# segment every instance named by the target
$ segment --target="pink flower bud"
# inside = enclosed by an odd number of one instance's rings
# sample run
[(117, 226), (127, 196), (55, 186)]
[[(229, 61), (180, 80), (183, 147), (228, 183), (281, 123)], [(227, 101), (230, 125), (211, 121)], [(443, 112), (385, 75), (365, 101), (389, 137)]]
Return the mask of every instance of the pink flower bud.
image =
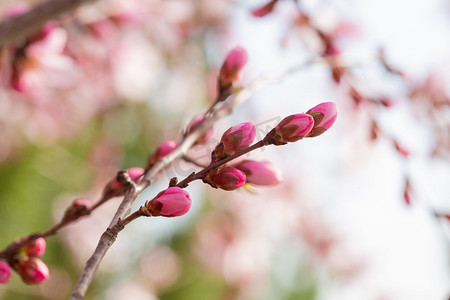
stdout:
[(247, 61), (247, 53), (245, 49), (241, 47), (237, 47), (230, 51), (225, 60), (221, 68), (219, 76), (219, 86), (228, 86), (238, 79), (240, 71), (242, 70)]
[(275, 127), (275, 131), (276, 135), (274, 138), (279, 142), (294, 142), (299, 140), (308, 135), (313, 127), (314, 123), (313, 117), (308, 114), (295, 114), (285, 118)]
[(33, 257), (39, 257), (41, 256), (45, 253), (46, 245), (45, 239), (41, 237), (41, 238), (36, 239), (26, 245), (25, 245), (23, 249), (28, 256)]
[(311, 115), (314, 119), (314, 127), (308, 135), (308, 137), (313, 137), (317, 136), (321, 134), (331, 127), (335, 121), (337, 117), (336, 105), (332, 102), (326, 102), (318, 105), (314, 107), (307, 111), (307, 114)]
[(272, 12), (278, 0), (271, 0), (271, 1), (259, 8), (252, 10), (252, 15), (255, 17), (263, 17)]
[(146, 204), (147, 209), (149, 210), (152, 216), (161, 216), (170, 217), (181, 216), (187, 213), (190, 209), (192, 202), (188, 193), (184, 190), (178, 187), (169, 187), (169, 188), (161, 192), (153, 199)]
[(156, 150), (149, 158), (147, 163), (146, 170), (150, 169), (158, 160), (166, 156), (172, 152), (172, 151), (178, 147), (178, 143), (177, 142), (172, 140), (168, 140), (159, 145), (159, 146)]
[[(206, 119), (204, 115), (200, 115), (196, 117), (195, 117), (188, 126), (187, 132), (189, 133), (191, 132), (203, 123)], [(198, 143), (201, 144), (206, 144), (210, 139), (213, 133), (213, 129), (212, 128), (208, 130), (207, 131), (207, 132), (202, 135), (198, 138)]]
[(34, 257), (26, 257), (14, 266), (14, 268), (21, 277), (23, 281), (27, 284), (39, 284), (46, 280), (50, 278), (48, 266), (38, 258)]
[[(123, 195), (125, 191), (124, 186), (118, 181), (116, 176), (112, 181), (111, 180), (105, 188), (103, 192), (103, 197), (108, 199), (114, 197)], [(135, 167), (127, 169), (127, 172), (131, 180), (132, 180), (136, 183), (138, 183), (142, 180), (142, 176), (144, 173), (144, 169), (143, 169), (139, 167)]]
[(144, 174), (144, 169), (139, 167), (135, 167), (127, 169), (127, 172), (131, 180), (132, 180), (136, 183), (140, 183), (142, 179), (142, 175)]
[(244, 149), (251, 145), (255, 137), (256, 133), (255, 128), (252, 123), (246, 122), (232, 127), (227, 130), (222, 136), (221, 141), (224, 147), (224, 152), (231, 155)]
[(246, 177), (245, 173), (233, 167), (227, 166), (217, 172), (211, 179), (212, 182), (215, 186), (224, 190), (231, 191), (243, 186), (246, 182)]
[(158, 158), (162, 158), (166, 156), (172, 152), (178, 145), (176, 141), (171, 140), (163, 142), (157, 149), (158, 157)]
[(0, 284), (8, 282), (11, 276), (11, 269), (9, 265), (5, 262), (0, 260)]
[(85, 198), (79, 198), (74, 200), (70, 207), (67, 208), (64, 215), (63, 220), (64, 222), (68, 221), (72, 221), (77, 219), (83, 216), (88, 215), (90, 214), (92, 206), (93, 206), (92, 202), (89, 199)]
[(245, 160), (234, 166), (238, 169), (244, 172), (247, 178), (247, 182), (255, 185), (265, 186), (278, 185), (282, 180), (281, 171), (268, 161), (261, 161)]

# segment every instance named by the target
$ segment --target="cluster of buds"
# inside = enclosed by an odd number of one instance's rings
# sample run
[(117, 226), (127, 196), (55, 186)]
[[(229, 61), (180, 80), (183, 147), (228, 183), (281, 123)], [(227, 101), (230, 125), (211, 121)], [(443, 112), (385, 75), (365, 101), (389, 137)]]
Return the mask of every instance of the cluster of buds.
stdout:
[(23, 281), (27, 284), (39, 284), (45, 281), (50, 278), (49, 271), (48, 267), (43, 261), (36, 257), (25, 257), (16, 264), (14, 266), (15, 271), (20, 275)]
[[(268, 133), (262, 142), (261, 146), (268, 145), (283, 145), (289, 142), (294, 142), (306, 137), (315, 137), (320, 135), (333, 125), (337, 116), (335, 103), (330, 102), (324, 102), (312, 108), (305, 113), (295, 114), (285, 118), (272, 130)], [(281, 177), (280, 173), (271, 163), (266, 161), (260, 162), (249, 160), (245, 160), (230, 166), (224, 164), (216, 168), (211, 169), (201, 180), (213, 187), (229, 191), (237, 189), (247, 183), (249, 184), (265, 186), (275, 185), (281, 182)], [(212, 163), (218, 162), (250, 147), (254, 141), (255, 135), (255, 127), (250, 123), (242, 123), (228, 129), (223, 135), (219, 143), (212, 153)]]
[[(253, 144), (256, 134), (255, 126), (249, 122), (242, 123), (232, 127), (224, 132), (218, 144), (211, 154), (211, 163), (200, 172), (191, 174), (188, 178), (178, 184), (176, 178), (171, 182), (170, 186), (145, 203), (139, 210), (125, 219), (128, 223), (138, 216), (152, 216), (175, 217), (184, 215), (190, 210), (192, 203), (189, 193), (183, 189), (192, 180), (199, 179), (213, 187), (228, 191), (236, 190), (245, 185), (268, 186), (279, 184), (282, 180), (280, 172), (274, 165), (267, 161), (243, 160), (229, 164), (233, 160), (246, 153), (263, 146), (272, 145), (283, 145), (289, 142), (294, 142), (306, 137), (315, 137), (320, 135), (332, 126), (336, 119), (336, 105), (330, 101), (313, 107), (305, 113), (295, 114), (285, 118), (260, 141)], [(0, 263), (0, 283), (5, 283), (9, 281), (11, 274), (11, 267), (19, 274), (24, 282), (28, 284), (38, 284), (50, 278), (48, 267), (39, 259), (45, 252), (46, 244), (44, 238), (32, 236), (16, 243), (17, 248)], [(131, 168), (124, 173), (120, 173), (105, 186), (100, 204), (113, 197), (124, 195), (127, 189), (127, 184), (139, 183), (146, 171), (177, 148), (179, 143), (172, 141), (166, 141), (159, 146), (154, 153), (150, 156), (145, 170), (141, 168)], [(247, 59), (245, 50), (238, 47), (231, 51), (221, 68), (218, 80), (219, 84), (219, 96), (217, 101), (223, 101), (231, 93), (231, 89)], [(65, 213), (62, 220), (62, 224), (68, 223), (88, 214), (99, 204), (94, 205), (87, 199), (81, 198), (75, 200)], [(208, 114), (193, 119), (186, 129), (186, 135), (195, 130), (205, 122)], [(211, 137), (211, 129), (202, 134), (197, 140), (196, 144), (206, 144)], [(267, 8), (270, 12), (277, 1), (270, 2)]]
[[(254, 125), (249, 122), (236, 125), (230, 128), (223, 134), (219, 143), (212, 152), (211, 156), (212, 158), (212, 162), (217, 162), (249, 147), (253, 142), (255, 138), (256, 132)], [(216, 169), (212, 170), (201, 180), (215, 188), (220, 188), (224, 190), (231, 191), (243, 186), (247, 181), (245, 173), (235, 167), (224, 165)]]
[(21, 239), (15, 242), (16, 244), (23, 245), (19, 250), (11, 255), (8, 259), (9, 264), (3, 261), (0, 261), (0, 283), (7, 283), (11, 276), (11, 270), (10, 265), (20, 276), (23, 281), (27, 284), (39, 284), (50, 278), (49, 274), (49, 270), (46, 264), (39, 258), (45, 253), (46, 245), (44, 238), (40, 237), (41, 238), (26, 237), (28, 238)]
[[(247, 184), (266, 186), (276, 185), (282, 181), (280, 172), (274, 165), (267, 161), (244, 160), (233, 165), (221, 164), (207, 171), (201, 178), (205, 184), (228, 191), (235, 190)], [(337, 114), (335, 104), (331, 102), (326, 102), (313, 107), (304, 114), (297, 114), (286, 117), (264, 138), (263, 145), (281, 145), (299, 140), (305, 137), (315, 137), (326, 131), (335, 122)], [(222, 161), (249, 148), (255, 139), (256, 131), (253, 124), (246, 122), (232, 127), (224, 132), (219, 143), (211, 153), (211, 165)], [(191, 200), (188, 193), (178, 186), (173, 186), (161, 192), (153, 199), (145, 204), (146, 215), (171, 217), (183, 215), (188, 212), (191, 206)], [(160, 146), (154, 155), (159, 157), (159, 153), (163, 153), (162, 157), (172, 151), (171, 147), (165, 148)], [(188, 132), (205, 119), (199, 118), (192, 122), (188, 128)]]
[(46, 247), (46, 243), (44, 238), (38, 238), (32, 240), (28, 243), (22, 248), (22, 256), (17, 263), (13, 265), (14, 270), (20, 275), (23, 281), (27, 284), (39, 284), (46, 280), (50, 278), (49, 274), (49, 270), (46, 264), (39, 259), (45, 252)]
[(334, 124), (337, 116), (336, 105), (332, 102), (324, 102), (312, 108), (305, 113), (302, 113), (289, 116), (285, 118), (272, 130), (268, 133), (264, 139), (267, 144), (279, 145), (283, 145), (289, 142), (294, 142), (306, 137), (315, 137), (322, 134)]

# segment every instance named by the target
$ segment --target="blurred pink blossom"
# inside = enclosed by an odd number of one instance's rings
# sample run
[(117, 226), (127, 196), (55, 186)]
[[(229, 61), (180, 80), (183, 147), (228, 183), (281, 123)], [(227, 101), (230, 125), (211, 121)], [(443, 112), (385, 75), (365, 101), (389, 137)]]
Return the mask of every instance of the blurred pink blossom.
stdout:
[(241, 47), (236, 47), (230, 51), (225, 60), (221, 68), (219, 76), (219, 82), (221, 86), (227, 86), (231, 84), (238, 79), (240, 73), (247, 61), (247, 53), (245, 49)]
[(24, 93), (29, 93), (38, 99), (44, 97), (49, 93), (44, 89), (53, 88), (67, 88), (72, 87), (81, 79), (81, 71), (74, 60), (63, 53), (67, 40), (67, 33), (65, 29), (57, 27), (53, 28), (54, 25), (50, 25), (50, 28), (44, 28), (44, 32), (41, 39), (31, 43), (25, 47), (23, 54), (17, 54), (13, 68), (11, 83), (12, 87), (19, 92)]
[(281, 171), (269, 161), (261, 161), (245, 160), (235, 165), (236, 168), (244, 172), (248, 183), (256, 185), (265, 186), (275, 185), (279, 184), (282, 180)]
[(7, 283), (9, 280), (11, 276), (11, 269), (9, 265), (5, 262), (1, 260), (0, 261), (0, 284)]
[(272, 12), (275, 6), (275, 4), (279, 1), (277, 0), (272, 0), (262, 6), (252, 10), (251, 12), (253, 16), (258, 17), (263, 17), (267, 15)]
[[(188, 126), (187, 133), (188, 131), (188, 133), (192, 131), (204, 122), (206, 119), (204, 115), (199, 115), (195, 117)], [(202, 135), (198, 138), (198, 143), (202, 144), (206, 144), (209, 141), (213, 134), (213, 130), (214, 129), (210, 128)]]

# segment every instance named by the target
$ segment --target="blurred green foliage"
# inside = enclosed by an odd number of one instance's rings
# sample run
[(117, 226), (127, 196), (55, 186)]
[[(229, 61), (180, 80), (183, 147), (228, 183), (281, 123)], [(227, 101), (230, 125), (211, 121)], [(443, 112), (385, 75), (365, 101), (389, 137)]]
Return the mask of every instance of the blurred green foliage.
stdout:
[[(148, 117), (148, 110), (143, 109), (144, 103), (126, 103), (98, 117), (87, 124), (70, 140), (62, 141), (49, 145), (27, 144), (13, 161), (3, 162), (0, 167), (0, 249), (4, 248), (16, 239), (33, 233), (44, 232), (53, 226), (57, 222), (52, 219), (54, 200), (60, 196), (69, 194), (81, 196), (92, 187), (95, 171), (90, 163), (90, 158), (93, 149), (99, 141), (106, 140), (112, 141), (118, 148), (121, 155), (117, 169), (144, 165), (150, 148), (157, 142), (148, 137), (159, 136), (153, 132), (159, 128), (150, 126), (144, 132), (137, 124), (145, 124)], [(74, 270), (71, 258), (67, 250), (57, 237), (47, 238), (47, 249), (44, 259), (47, 264), (60, 267), (68, 271)], [(126, 136), (127, 132), (113, 132), (118, 127), (106, 126), (106, 121), (113, 118), (120, 128), (126, 127), (122, 124), (136, 124), (135, 128), (127, 127), (128, 132), (135, 134), (131, 139)], [(1, 299), (41, 299), (36, 295), (26, 295), (10, 291)], [(12, 282), (4, 287), (13, 286), (18, 276), (14, 273)], [(71, 277), (75, 283), (80, 274), (72, 272)], [(24, 283), (16, 282), (20, 286)], [(30, 291), (37, 287), (30, 287)]]

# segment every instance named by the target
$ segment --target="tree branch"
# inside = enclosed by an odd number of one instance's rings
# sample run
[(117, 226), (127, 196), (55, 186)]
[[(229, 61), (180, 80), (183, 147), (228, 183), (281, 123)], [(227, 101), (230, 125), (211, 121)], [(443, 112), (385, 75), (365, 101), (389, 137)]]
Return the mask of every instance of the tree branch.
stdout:
[(97, 0), (51, 0), (36, 6), (26, 13), (24, 14), (3, 20), (0, 24), (0, 50), (22, 39), (31, 35), (39, 30), (47, 21), (55, 19), (66, 13), (71, 12), (80, 6)]

